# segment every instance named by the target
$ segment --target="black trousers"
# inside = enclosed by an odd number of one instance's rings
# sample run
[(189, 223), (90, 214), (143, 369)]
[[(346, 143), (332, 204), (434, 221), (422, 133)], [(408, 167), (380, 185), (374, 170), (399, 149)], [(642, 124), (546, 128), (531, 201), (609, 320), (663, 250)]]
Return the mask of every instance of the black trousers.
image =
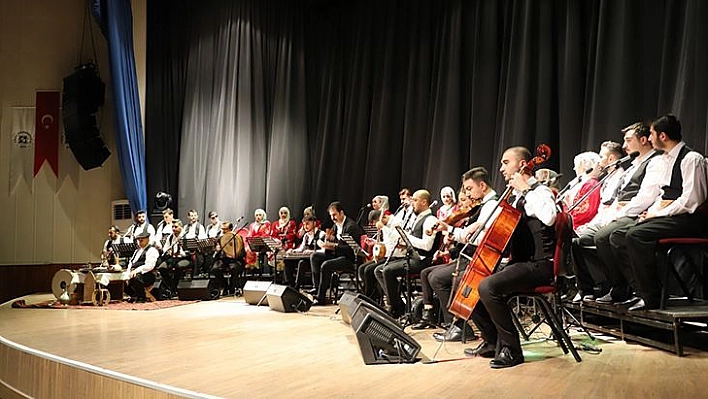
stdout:
[(434, 305), (433, 293), (437, 294), (440, 306), (443, 310), (443, 318), (446, 323), (452, 322), (453, 315), (447, 309), (447, 305), (450, 299), (453, 279), (452, 275), (457, 265), (457, 261), (453, 261), (445, 264), (433, 266), (423, 269), (420, 273), (423, 297), (423, 303), (427, 305)]
[(150, 286), (154, 284), (156, 280), (156, 275), (153, 271), (141, 274), (135, 274), (137, 275), (128, 281), (128, 285), (126, 291), (131, 297), (136, 298), (140, 300), (146, 300), (145, 288)]
[(706, 234), (706, 221), (701, 217), (689, 214), (682, 214), (668, 217), (655, 217), (629, 227), (625, 236), (617, 239), (623, 239), (627, 252), (632, 271), (636, 280), (635, 288), (638, 295), (651, 305), (659, 305), (661, 287), (659, 276), (657, 272), (656, 252), (658, 240), (662, 238), (681, 237), (700, 237)]
[(482, 280), (479, 286), (480, 301), (476, 305), (472, 314), (472, 319), (479, 329), (484, 340), (490, 343), (496, 343), (498, 350), (504, 347), (509, 347), (513, 354), (518, 354), (522, 353), (518, 332), (513, 322), (508, 302), (509, 297), (515, 294), (530, 293), (537, 287), (550, 284), (554, 279), (553, 264), (548, 260), (541, 261), (514, 263), (497, 269), (492, 275)]
[(323, 253), (319, 252), (314, 252), (310, 258), (313, 284), (317, 291), (317, 300), (324, 303), (327, 291), (330, 287), (331, 278), (333, 273), (339, 271), (346, 271), (355, 272), (355, 268), (354, 261), (344, 256), (336, 256), (327, 252)]
[[(375, 268), (386, 263), (386, 258), (376, 261), (367, 262), (359, 266), (358, 271), (360, 281), (363, 283), (363, 291), (364, 295), (375, 301), (381, 300), (382, 296), (382, 290), (375, 276)], [(396, 259), (395, 257), (390, 260)]]
[[(237, 287), (241, 288), (239, 283), (241, 274), (243, 273), (244, 269), (243, 262), (235, 258), (221, 257), (213, 262), (211, 268), (211, 272), (214, 276), (214, 280), (218, 289), (226, 289), (226, 293), (235, 293)], [(226, 272), (231, 275), (228, 281), (225, 277)]]
[(165, 286), (172, 296), (177, 295), (177, 287), (180, 280), (184, 277), (186, 273), (192, 266), (192, 262), (186, 258), (167, 258), (157, 268), (160, 275)]
[(631, 270), (624, 241), (624, 237), (629, 228), (635, 224), (635, 218), (629, 217), (622, 217), (610, 223), (599, 230), (595, 234), (594, 240), (597, 250), (597, 254), (600, 260), (599, 268), (602, 268), (598, 272), (606, 275), (610, 285), (621, 294), (629, 287), (635, 287), (636, 284), (634, 274)]
[[(394, 316), (399, 316), (405, 314), (405, 304), (402, 299), (399, 291), (398, 282), (398, 277), (405, 276), (408, 260), (403, 258), (392, 260), (386, 265), (383, 264), (376, 267), (374, 273), (377, 280), (388, 300), (391, 307), (391, 311)], [(409, 274), (415, 274), (420, 273), (423, 269), (429, 266), (430, 259), (417, 260), (415, 259), (410, 259), (410, 267)]]
[[(573, 238), (571, 245), (571, 251), (573, 258), (573, 268), (576, 280), (576, 284), (579, 291), (583, 294), (591, 294), (595, 291), (593, 287), (603, 287), (607, 285), (607, 278), (596, 248), (594, 239), (599, 228), (596, 229), (587, 229), (583, 234), (578, 237)], [(601, 288), (600, 293), (604, 295), (603, 289)]]
[(298, 290), (302, 284), (305, 277), (306, 270), (311, 269), (309, 259), (285, 259), (284, 262), (284, 277), (286, 284)]

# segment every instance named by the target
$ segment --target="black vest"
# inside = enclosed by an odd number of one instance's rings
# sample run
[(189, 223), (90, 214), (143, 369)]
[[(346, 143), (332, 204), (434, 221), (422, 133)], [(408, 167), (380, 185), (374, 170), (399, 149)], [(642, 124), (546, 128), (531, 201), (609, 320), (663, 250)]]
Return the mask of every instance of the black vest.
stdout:
[(663, 191), (662, 200), (676, 200), (682, 195), (683, 187), (682, 188), (683, 181), (681, 169), (681, 163), (687, 154), (693, 150), (687, 146), (685, 144), (679, 152), (673, 166), (672, 173), (669, 185), (661, 187)]
[(553, 258), (555, 251), (555, 226), (546, 226), (537, 218), (527, 216), (524, 210), (524, 203), (523, 198), (517, 204), (517, 208), (522, 211), (522, 216), (511, 238), (511, 255), (513, 263), (537, 260), (549, 259)]
[[(423, 230), (424, 223), (427, 218), (433, 216), (431, 212), (423, 217), (416, 223), (411, 231), (411, 235), (417, 238), (422, 238), (424, 233)], [(439, 245), (440, 241), (441, 234), (438, 232), (434, 241), (434, 243), (430, 250), (424, 250), (416, 248), (421, 256), (423, 256), (428, 259), (435, 253)]]
[(133, 270), (140, 266), (144, 265), (146, 261), (146, 255), (149, 249), (153, 247), (153, 244), (148, 244), (150, 245), (146, 246), (141, 255), (137, 259), (133, 260), (132, 267)]
[(646, 173), (646, 169), (648, 165), (650, 160), (655, 156), (660, 154), (660, 152), (655, 151), (652, 155), (642, 162), (630, 179), (624, 186), (620, 188), (618, 193), (616, 197), (618, 201), (627, 201), (631, 200), (635, 196), (636, 196), (641, 186), (641, 184)]

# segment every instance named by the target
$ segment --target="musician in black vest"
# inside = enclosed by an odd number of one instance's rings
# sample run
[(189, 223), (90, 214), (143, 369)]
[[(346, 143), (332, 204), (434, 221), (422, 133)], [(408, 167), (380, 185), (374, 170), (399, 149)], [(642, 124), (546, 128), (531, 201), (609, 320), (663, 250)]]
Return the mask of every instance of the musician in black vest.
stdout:
[(150, 242), (153, 243), (155, 239), (155, 234), (156, 232), (154, 228), (147, 220), (146, 212), (143, 210), (139, 210), (135, 215), (134, 224), (130, 226), (126, 232), (125, 237), (133, 239), (139, 234), (144, 233), (150, 233)]
[(624, 268), (617, 266), (615, 259), (620, 256), (610, 244), (610, 235), (623, 233), (633, 224), (638, 215), (649, 207), (656, 197), (659, 187), (660, 170), (657, 162), (652, 160), (657, 154), (649, 140), (649, 126), (641, 122), (637, 122), (623, 129), (624, 135), (623, 149), (627, 154), (638, 152), (638, 156), (627, 165), (622, 173), (611, 205), (603, 209), (599, 215), (586, 225), (579, 237), (573, 239), (571, 249), (573, 254), (576, 282), (579, 292), (573, 300), (598, 301), (602, 303), (624, 302), (630, 299), (631, 274)]
[(146, 298), (145, 288), (151, 286), (156, 280), (154, 269), (159, 256), (159, 252), (150, 242), (150, 234), (146, 232), (142, 232), (134, 236), (138, 243), (138, 247), (128, 263), (128, 272), (130, 277), (127, 283), (126, 293), (130, 296), (129, 301), (145, 302)]
[(102, 258), (110, 270), (118, 271), (127, 266), (127, 260), (124, 258), (120, 258), (118, 253), (113, 244), (123, 244), (132, 242), (133, 241), (120, 235), (120, 228), (116, 225), (112, 225), (108, 231), (108, 237), (103, 246), (102, 254)]
[(495, 357), (490, 363), (491, 368), (503, 368), (515, 366), (524, 361), (519, 336), (507, 303), (510, 295), (527, 292), (533, 292), (536, 287), (550, 284), (554, 279), (553, 262), (555, 243), (555, 235), (554, 224), (557, 213), (554, 194), (550, 188), (537, 182), (528, 171), (523, 170), (532, 154), (525, 147), (511, 147), (502, 154), (500, 171), (513, 191), (509, 199), (512, 205), (521, 211), (521, 218), (514, 231), (510, 241), (511, 261), (506, 265), (497, 267), (492, 275), (483, 279), (478, 287), (480, 298), (472, 314), (472, 319), (479, 329), (484, 340), (477, 348), (465, 350), (465, 354), (486, 357)]
[[(462, 175), (462, 184), (467, 198), (479, 202), (479, 207), (468, 218), (463, 227), (459, 228), (447, 225), (443, 220), (438, 223), (438, 230), (448, 232), (448, 236), (453, 238), (457, 245), (450, 251), (452, 259), (457, 259), (460, 252), (464, 247), (465, 256), (472, 257), (478, 244), (483, 237), (486, 226), (482, 226), (483, 222), (489, 218), (487, 226), (494, 220), (489, 217), (497, 207), (497, 192), (491, 188), (491, 183), (488, 171), (483, 167), (475, 167)], [(454, 260), (446, 264), (433, 266), (425, 269), (421, 272), (421, 282), (423, 294), (424, 308), (421, 322), (411, 327), (415, 329), (426, 328), (433, 324), (433, 291), (437, 296), (442, 310), (444, 323), (443, 327), (448, 330), (443, 333), (435, 333), (433, 337), (440, 341), (452, 342), (461, 341), (465, 320), (460, 320), (453, 328), (449, 328), (449, 324), (452, 323), (453, 315), (447, 310), (452, 291), (453, 273), (458, 266), (462, 272), (470, 260), (464, 256), (458, 260)], [(474, 339), (474, 335), (471, 331), (466, 334), (466, 338)], [(467, 240), (477, 233), (476, 237), (474, 243)], [(463, 202), (462, 206), (469, 206)], [(459, 201), (462, 202), (462, 194)]]
[(704, 214), (696, 213), (697, 209), (704, 204), (708, 195), (708, 172), (704, 156), (686, 146), (682, 139), (680, 122), (675, 116), (669, 114), (659, 118), (651, 124), (650, 140), (655, 149), (664, 151), (662, 155), (656, 158), (662, 161), (663, 172), (661, 195), (634, 226), (630, 227), (623, 237), (629, 262), (636, 282), (635, 288), (640, 300), (633, 306), (629, 308), (630, 311), (656, 309), (660, 306), (660, 280), (658, 276), (655, 250), (659, 239), (674, 237), (700, 237), (706, 234), (706, 218)]
[(415, 192), (411, 198), (414, 215), (411, 231), (405, 233), (421, 259), (417, 259), (413, 256), (392, 260), (387, 264), (377, 266), (374, 272), (377, 280), (388, 300), (391, 315), (397, 318), (405, 314), (405, 305), (400, 295), (398, 283), (398, 277), (405, 276), (406, 268), (410, 266), (408, 272), (415, 275), (431, 264), (432, 256), (437, 249), (435, 245), (438, 234), (425, 235), (424, 231), (432, 231), (438, 221), (430, 209), (430, 192), (422, 189)]
[(167, 292), (167, 296), (171, 297), (177, 295), (177, 287), (179, 282), (192, 267), (192, 263), (191, 258), (182, 246), (181, 241), (183, 234), (183, 225), (180, 219), (175, 219), (172, 223), (172, 234), (168, 236), (164, 244), (161, 262), (158, 267), (158, 271), (161, 276)]
[[(288, 249), (286, 254), (293, 255), (300, 254), (304, 255), (316, 250), (320, 249), (316, 242), (324, 240), (324, 232), (317, 227), (317, 219), (312, 215), (307, 215), (302, 220), (301, 224), (303, 231), (302, 239), (300, 245), (296, 248)], [(284, 260), (284, 275), (286, 283), (290, 286), (299, 289), (307, 269), (310, 269), (310, 261), (309, 256), (306, 258), (288, 258)]]
[(325, 249), (325, 252), (316, 252), (311, 255), (310, 259), (313, 283), (315, 290), (317, 296), (313, 302), (313, 306), (317, 306), (326, 304), (326, 295), (327, 291), (330, 287), (330, 282), (333, 272), (338, 271), (355, 271), (356, 256), (353, 250), (342, 238), (343, 235), (349, 235), (354, 241), (358, 242), (364, 233), (363, 229), (352, 219), (347, 217), (340, 202), (336, 201), (328, 205), (328, 212), (334, 224), (333, 229), (333, 241), (327, 241), (319, 240), (317, 243), (320, 247)]
[(163, 220), (159, 222), (156, 228), (155, 240), (155, 244), (158, 249), (161, 250), (163, 244), (168, 236), (172, 234), (172, 223), (174, 219), (174, 212), (171, 208), (167, 208), (162, 211)]

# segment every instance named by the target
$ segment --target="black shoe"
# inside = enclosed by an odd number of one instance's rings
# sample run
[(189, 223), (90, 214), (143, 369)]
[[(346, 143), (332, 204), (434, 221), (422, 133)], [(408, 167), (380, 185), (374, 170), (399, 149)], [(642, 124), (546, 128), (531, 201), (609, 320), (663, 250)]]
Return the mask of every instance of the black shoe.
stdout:
[(318, 289), (316, 288), (312, 288), (314, 289), (311, 289), (307, 291), (306, 292), (311, 295), (317, 295), (318, 291)]
[(485, 358), (491, 358), (495, 357), (495, 346), (491, 344), (486, 341), (484, 341), (475, 348), (468, 348), (464, 349), (465, 356), (474, 357), (478, 356)]
[(632, 297), (620, 303), (620, 305), (627, 306), (631, 306), (635, 304), (640, 301), (642, 299), (636, 296), (632, 296)]
[[(434, 339), (440, 342), (461, 342), (462, 338), (463, 330), (459, 327), (454, 324), (451, 328), (444, 332), (437, 332), (433, 334)], [(475, 340), (478, 338), (469, 327), (465, 332), (465, 336), (466, 340)]]
[(490, 361), (490, 367), (494, 369), (506, 368), (515, 366), (524, 362), (523, 355), (520, 350), (518, 354), (513, 354), (511, 349), (508, 347), (503, 347), (495, 358)]
[(432, 309), (423, 309), (422, 316), (421, 320), (417, 323), (410, 327), (414, 330), (420, 330), (428, 328), (434, 328), (436, 327), (432, 320)]

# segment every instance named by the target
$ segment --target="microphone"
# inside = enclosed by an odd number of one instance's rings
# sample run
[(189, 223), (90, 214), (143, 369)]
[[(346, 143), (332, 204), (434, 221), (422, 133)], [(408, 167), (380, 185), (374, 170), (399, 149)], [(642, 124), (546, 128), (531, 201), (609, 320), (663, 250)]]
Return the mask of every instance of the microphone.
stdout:
[(431, 203), (429, 207), (431, 208), (435, 207), (438, 203), (438, 200), (437, 199), (435, 200)]
[(619, 165), (632, 160), (638, 156), (639, 156), (639, 152), (638, 151), (634, 151), (626, 156), (611, 163), (602, 168), (603, 171), (612, 167), (617, 168)]
[(235, 224), (238, 224), (242, 219), (243, 221), (244, 216), (240, 216), (236, 221)]

